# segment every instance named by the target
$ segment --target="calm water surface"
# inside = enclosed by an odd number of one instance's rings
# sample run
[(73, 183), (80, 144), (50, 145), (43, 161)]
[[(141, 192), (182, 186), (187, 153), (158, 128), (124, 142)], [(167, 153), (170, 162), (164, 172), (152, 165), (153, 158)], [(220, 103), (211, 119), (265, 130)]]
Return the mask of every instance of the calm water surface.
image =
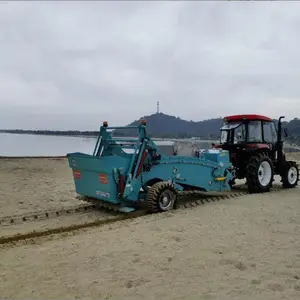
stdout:
[(20, 134), (14, 134), (0, 133), (0, 156), (63, 156), (70, 152), (82, 152), (89, 153), (93, 152), (93, 148), (97, 139), (94, 138), (68, 137), (62, 136), (55, 136)]
[[(0, 133), (0, 156), (63, 156), (71, 152), (83, 152), (88, 154), (92, 154), (96, 142), (96, 138), (84, 137), (51, 136), (42, 135), (16, 134)], [(164, 141), (156, 141), (158, 146), (171, 144), (174, 142)], [(210, 141), (203, 141), (203, 147), (209, 147)]]

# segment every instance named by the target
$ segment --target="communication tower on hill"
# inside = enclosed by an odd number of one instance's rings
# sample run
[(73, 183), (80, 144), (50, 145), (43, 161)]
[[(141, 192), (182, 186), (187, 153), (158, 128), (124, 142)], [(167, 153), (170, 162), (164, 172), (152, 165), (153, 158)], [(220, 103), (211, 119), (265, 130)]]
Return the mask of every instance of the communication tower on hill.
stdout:
[(159, 114), (159, 101), (157, 101), (157, 112), (155, 113)]

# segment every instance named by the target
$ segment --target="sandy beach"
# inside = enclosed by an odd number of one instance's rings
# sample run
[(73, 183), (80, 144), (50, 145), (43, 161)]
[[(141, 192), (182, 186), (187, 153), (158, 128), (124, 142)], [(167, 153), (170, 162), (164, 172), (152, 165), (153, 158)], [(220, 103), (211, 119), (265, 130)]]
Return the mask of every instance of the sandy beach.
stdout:
[(11, 215), (28, 213), (34, 211), (64, 207), (75, 205), (79, 203), (75, 198), (76, 194), (74, 188), (72, 173), (66, 158), (17, 158), (15, 159), (0, 159), (0, 180), (1, 184), (0, 195), (0, 217)]
[[(12, 246), (0, 246), (0, 293), (3, 298), (20, 299), (50, 298), (55, 299), (93, 299), (231, 299), (300, 299), (300, 188), (262, 195), (249, 195), (206, 204), (192, 209), (148, 216), (129, 221), (120, 222), (96, 228), (81, 230), (71, 234), (59, 235), (36, 239), (28, 243)], [(1, 209), (2, 216), (49, 208), (77, 205), (71, 173), (66, 160), (42, 159), (14, 160), (0, 160), (0, 181), (5, 183), (0, 191)]]

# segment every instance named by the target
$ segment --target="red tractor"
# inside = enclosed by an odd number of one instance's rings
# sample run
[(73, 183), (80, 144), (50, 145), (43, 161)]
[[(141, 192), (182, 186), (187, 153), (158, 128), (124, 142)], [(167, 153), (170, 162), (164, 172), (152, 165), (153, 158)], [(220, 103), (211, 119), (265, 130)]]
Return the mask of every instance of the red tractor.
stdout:
[[(261, 115), (253, 115), (248, 114), (244, 115), (234, 115), (225, 117), (223, 126), (221, 128), (221, 133), (220, 144), (215, 147), (230, 151), (230, 158), (232, 163), (235, 168), (235, 179), (242, 179), (246, 178), (249, 193), (261, 193), (270, 191), (274, 179), (274, 175), (280, 175), (283, 187), (286, 188), (292, 188), (297, 186), (299, 179), (299, 171), (297, 163), (293, 161), (287, 161), (283, 150), (282, 131), (282, 119), (285, 117), (280, 117), (278, 121), (278, 129), (272, 119)], [(286, 130), (284, 130), (284, 135), (287, 136)], [(231, 186), (235, 183), (232, 179)]]

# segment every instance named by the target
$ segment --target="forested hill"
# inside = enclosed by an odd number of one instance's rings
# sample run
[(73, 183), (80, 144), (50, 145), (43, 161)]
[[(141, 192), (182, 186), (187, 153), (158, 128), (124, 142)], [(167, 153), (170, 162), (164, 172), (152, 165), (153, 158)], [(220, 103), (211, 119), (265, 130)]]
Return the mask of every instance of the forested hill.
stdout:
[[(219, 137), (220, 133), (220, 128), (224, 119), (218, 118), (205, 120), (196, 122), (192, 121), (183, 120), (178, 117), (167, 115), (162, 113), (145, 116), (133, 122), (128, 126), (134, 126), (140, 124), (141, 120), (144, 119), (147, 121), (147, 131), (149, 135), (157, 137), (175, 138), (192, 137), (200, 137), (204, 138), (215, 137)], [(283, 127), (288, 129), (289, 136), (292, 138), (296, 138), (300, 141), (300, 119), (296, 118), (289, 122), (283, 122)], [(123, 135), (128, 135), (130, 130), (122, 131), (123, 132), (118, 131), (118, 134)]]
[[(143, 117), (129, 124), (128, 126), (138, 126), (143, 118), (147, 121), (147, 132), (150, 136), (168, 138), (200, 137), (218, 137), (222, 123), (222, 118), (211, 119), (197, 122), (184, 120), (174, 116), (167, 115), (162, 113), (158, 113)], [(115, 135), (131, 135), (129, 130), (124, 131), (117, 131)]]
[[(174, 138), (186, 138), (191, 137), (214, 138), (219, 137), (220, 132), (220, 128), (223, 122), (222, 118), (218, 118), (199, 121), (189, 121), (181, 119), (178, 117), (168, 115), (161, 113), (160, 113), (142, 117), (128, 125), (130, 126), (139, 125), (142, 119), (146, 119), (147, 123), (147, 132), (151, 137)], [(58, 131), (40, 130), (36, 131), (18, 129), (14, 130), (0, 130), (0, 132), (19, 133), (44, 134), (50, 135), (89, 136), (96, 136), (99, 131)], [(290, 137), (289, 140), (300, 143), (300, 119), (296, 118), (291, 121), (283, 123), (283, 127), (287, 128)], [(125, 130), (119, 131), (118, 130), (115, 135), (125, 136), (136, 135), (136, 131)]]

